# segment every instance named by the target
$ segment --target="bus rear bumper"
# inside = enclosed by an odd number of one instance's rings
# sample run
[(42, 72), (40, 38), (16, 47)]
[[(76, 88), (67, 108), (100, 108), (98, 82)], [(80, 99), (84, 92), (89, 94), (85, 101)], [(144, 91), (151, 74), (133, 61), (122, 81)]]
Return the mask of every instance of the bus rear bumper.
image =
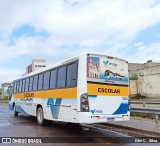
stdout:
[(92, 115), (89, 113), (79, 112), (78, 115), (78, 122), (81, 123), (87, 124), (96, 123), (104, 123), (108, 122), (121, 121), (129, 121), (130, 119), (130, 112), (127, 113), (127, 114), (111, 115)]

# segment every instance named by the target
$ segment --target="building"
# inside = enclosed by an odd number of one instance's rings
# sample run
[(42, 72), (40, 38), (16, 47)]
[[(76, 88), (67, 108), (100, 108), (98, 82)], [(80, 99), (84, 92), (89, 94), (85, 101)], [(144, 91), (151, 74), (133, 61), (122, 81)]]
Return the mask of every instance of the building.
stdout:
[[(160, 63), (157, 63), (150, 61), (143, 64), (137, 64), (129, 63), (129, 75), (131, 80), (130, 81), (130, 96), (137, 96), (137, 95), (142, 97), (151, 98), (160, 98), (160, 67)], [(135, 75), (136, 75), (136, 78), (134, 79), (131, 78)]]
[(87, 77), (92, 78), (99, 78), (99, 69), (100, 71), (99, 67), (99, 63), (97, 62), (94, 64), (93, 65), (92, 57), (89, 57), (87, 64)]
[(46, 67), (46, 60), (44, 59), (34, 59), (32, 60), (32, 64), (30, 64), (30, 65), (26, 67), (26, 71), (22, 76), (26, 75), (27, 74), (37, 70), (41, 68)]
[(159, 65), (160, 65), (160, 63), (153, 62), (150, 60), (145, 63), (129, 63), (128, 69), (130, 78), (133, 74), (135, 74), (136, 71), (140, 69), (148, 68), (149, 67), (153, 67)]
[(10, 82), (6, 82), (1, 84), (2, 94), (2, 98), (8, 97), (9, 95), (9, 86), (12, 84)]

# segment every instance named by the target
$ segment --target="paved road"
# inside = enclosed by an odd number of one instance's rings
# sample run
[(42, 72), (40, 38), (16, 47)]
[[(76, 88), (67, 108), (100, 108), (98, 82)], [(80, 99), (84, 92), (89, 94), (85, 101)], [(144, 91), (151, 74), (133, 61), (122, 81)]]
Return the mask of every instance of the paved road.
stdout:
[[(74, 138), (77, 137), (102, 137), (115, 138), (114, 141), (116, 140), (116, 137), (129, 137), (129, 135), (116, 132), (108, 130), (104, 130), (95, 128), (91, 128), (83, 130), (80, 127), (76, 126), (70, 126), (65, 123), (59, 123), (53, 122), (52, 125), (42, 126), (38, 126), (35, 117), (28, 116), (21, 114), (17, 117), (13, 117), (13, 112), (9, 110), (7, 105), (0, 105), (0, 136), (3, 137), (61, 137), (62, 143), (58, 143), (57, 145), (71, 145), (70, 143), (66, 143), (65, 138), (68, 137), (71, 139), (71, 142), (74, 142)], [(104, 141), (96, 138), (92, 138), (93, 142), (96, 145), (104, 145)], [(116, 145), (118, 144), (116, 143), (113, 144), (112, 141), (107, 142), (107, 140), (105, 144), (105, 145), (109, 144)], [(77, 144), (79, 143), (74, 143), (73, 145), (87, 145), (83, 143)], [(123, 144), (126, 145), (135, 145), (135, 143), (131, 143), (133, 144)], [(86, 141), (89, 144), (86, 144), (90, 146), (94, 144), (92, 144)], [(54, 145), (56, 144), (55, 143), (50, 144), (45, 144), (48, 145)], [(38, 146), (41, 144), (37, 144)]]

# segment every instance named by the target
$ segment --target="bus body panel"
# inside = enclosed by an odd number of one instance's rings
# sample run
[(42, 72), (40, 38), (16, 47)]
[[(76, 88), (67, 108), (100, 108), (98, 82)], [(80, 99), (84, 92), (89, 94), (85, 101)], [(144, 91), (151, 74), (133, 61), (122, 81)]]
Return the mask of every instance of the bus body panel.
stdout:
[(86, 55), (81, 56), (79, 57), (78, 66), (78, 73), (77, 88), (78, 88), (77, 93), (77, 112), (80, 112), (81, 111), (80, 102), (81, 102), (80, 99), (81, 95), (85, 93), (87, 93), (87, 85), (86, 70), (87, 66), (86, 62), (87, 60)]
[[(37, 106), (37, 105), (41, 105), (43, 109), (44, 113), (44, 118), (50, 120), (61, 121), (77, 123), (77, 108), (76, 103), (77, 105), (77, 99), (67, 98), (47, 98), (23, 98), (19, 99), (15, 99), (14, 101), (10, 101), (9, 107), (13, 107), (13, 103), (17, 104), (16, 105), (16, 110), (17, 112), (29, 115), (36, 116)], [(9, 108), (12, 110), (13, 110), (13, 108)]]

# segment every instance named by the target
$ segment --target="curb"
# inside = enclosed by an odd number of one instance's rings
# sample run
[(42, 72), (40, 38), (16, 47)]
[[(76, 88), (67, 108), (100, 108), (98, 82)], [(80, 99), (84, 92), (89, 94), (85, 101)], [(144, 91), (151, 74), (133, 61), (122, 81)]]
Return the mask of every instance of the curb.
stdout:
[(149, 131), (142, 129), (135, 128), (122, 125), (118, 125), (111, 123), (103, 123), (101, 124), (95, 124), (93, 125), (102, 126), (107, 126), (111, 127), (116, 128), (127, 130), (139, 133), (140, 134), (142, 134), (145, 135), (143, 134), (156, 137), (160, 137), (160, 133)]

